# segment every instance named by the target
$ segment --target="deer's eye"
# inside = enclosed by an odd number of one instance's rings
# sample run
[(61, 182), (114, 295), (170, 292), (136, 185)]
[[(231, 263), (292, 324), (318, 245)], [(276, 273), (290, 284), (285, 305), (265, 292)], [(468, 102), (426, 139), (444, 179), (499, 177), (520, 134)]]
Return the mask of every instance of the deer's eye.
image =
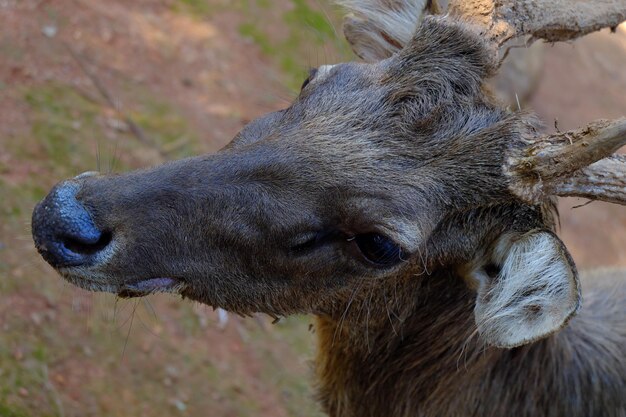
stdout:
[(290, 249), (292, 253), (300, 253), (308, 251), (312, 249), (320, 242), (321, 238), (321, 234), (317, 232), (308, 232), (300, 235), (292, 242)]
[(377, 233), (367, 233), (365, 234), (356, 235), (353, 239), (353, 241), (364, 258), (371, 263), (377, 266), (384, 267), (389, 267), (397, 264), (404, 260), (404, 253), (401, 247), (397, 245), (394, 241), (384, 236)]
[(301, 87), (301, 91), (302, 90), (307, 87), (313, 78), (314, 78), (318, 71), (317, 69), (311, 69), (308, 76), (304, 81)]

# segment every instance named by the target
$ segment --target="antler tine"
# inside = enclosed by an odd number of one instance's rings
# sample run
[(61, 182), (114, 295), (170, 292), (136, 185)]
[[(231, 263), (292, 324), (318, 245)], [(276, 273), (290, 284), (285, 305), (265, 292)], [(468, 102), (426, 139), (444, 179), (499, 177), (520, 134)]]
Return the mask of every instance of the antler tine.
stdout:
[(451, 0), (449, 10), (452, 14), (462, 16), (471, 21), (488, 28), (487, 33), (490, 39), (500, 45), (511, 38), (528, 35), (535, 39), (543, 39), (550, 42), (570, 40), (607, 27), (615, 27), (626, 20), (626, 0), (593, 0), (587, 1), (559, 0), (510, 0), (506, 1), (496, 0)]
[(555, 185), (554, 194), (560, 196), (570, 196), (587, 198), (593, 200), (599, 200), (624, 205), (626, 205), (626, 156), (622, 155), (616, 155), (597, 162), (577, 172), (569, 178), (566, 179), (561, 183)]
[(514, 155), (510, 157), (506, 164), (505, 171), (509, 177), (511, 191), (522, 199), (531, 202), (541, 202), (551, 195), (584, 197), (622, 204), (626, 204), (626, 156), (610, 156), (626, 143), (626, 117), (613, 121), (600, 120), (592, 123), (586, 127), (578, 130), (539, 137), (534, 139), (528, 139), (527, 146), (514, 150)]

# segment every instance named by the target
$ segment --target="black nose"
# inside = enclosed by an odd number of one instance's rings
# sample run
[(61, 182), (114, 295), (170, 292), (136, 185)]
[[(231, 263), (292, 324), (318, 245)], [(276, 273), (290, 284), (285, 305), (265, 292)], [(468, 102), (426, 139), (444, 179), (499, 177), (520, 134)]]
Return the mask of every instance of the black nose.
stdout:
[(75, 198), (80, 186), (77, 181), (66, 181), (56, 186), (46, 198), (35, 207), (32, 220), (32, 231), (35, 244), (40, 253), (48, 263), (57, 268), (73, 266), (87, 266), (97, 261), (99, 255), (111, 242), (111, 232), (99, 230), (88, 210)]

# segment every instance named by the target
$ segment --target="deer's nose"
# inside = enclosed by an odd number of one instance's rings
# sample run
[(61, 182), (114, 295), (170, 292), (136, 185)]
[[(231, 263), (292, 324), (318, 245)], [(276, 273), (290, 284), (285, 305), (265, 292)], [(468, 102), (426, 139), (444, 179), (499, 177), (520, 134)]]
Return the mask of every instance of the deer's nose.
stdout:
[(90, 265), (97, 261), (99, 254), (111, 243), (111, 233), (99, 229), (94, 222), (90, 212), (75, 198), (81, 184), (77, 181), (66, 181), (56, 186), (44, 200), (38, 204), (33, 213), (32, 224), (33, 237), (37, 248), (46, 261), (56, 268)]

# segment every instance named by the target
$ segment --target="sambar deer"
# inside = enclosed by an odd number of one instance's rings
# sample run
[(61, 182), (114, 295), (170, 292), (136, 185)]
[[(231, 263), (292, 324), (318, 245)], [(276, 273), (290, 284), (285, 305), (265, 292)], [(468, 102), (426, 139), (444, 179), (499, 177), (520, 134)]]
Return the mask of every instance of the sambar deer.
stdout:
[(603, 27), (613, 27), (626, 19), (626, 2), (605, 0), (556, 2), (471, 0), (452, 1), (447, 17), (421, 17), (431, 1), (387, 0), (345, 0), (353, 12), (344, 29), (356, 52), (371, 62), (324, 66), (312, 72), (295, 101), (286, 109), (263, 116), (247, 125), (228, 146), (214, 155), (195, 157), (121, 175), (85, 174), (58, 184), (33, 212), (33, 236), (40, 254), (70, 282), (86, 289), (116, 293), (127, 297), (167, 291), (239, 314), (315, 314), (318, 343), (316, 369), (319, 398), (325, 411), (333, 417), (468, 416), (626, 416), (626, 287), (623, 273), (606, 274), (588, 283), (582, 308), (579, 276), (567, 249), (555, 234), (555, 196), (577, 196), (626, 204), (626, 159), (612, 154), (626, 141), (626, 120), (596, 122), (581, 130), (547, 136), (539, 135), (533, 114), (503, 108), (484, 87), (499, 67), (498, 47), (511, 38), (527, 35), (552, 41), (567, 40)]

